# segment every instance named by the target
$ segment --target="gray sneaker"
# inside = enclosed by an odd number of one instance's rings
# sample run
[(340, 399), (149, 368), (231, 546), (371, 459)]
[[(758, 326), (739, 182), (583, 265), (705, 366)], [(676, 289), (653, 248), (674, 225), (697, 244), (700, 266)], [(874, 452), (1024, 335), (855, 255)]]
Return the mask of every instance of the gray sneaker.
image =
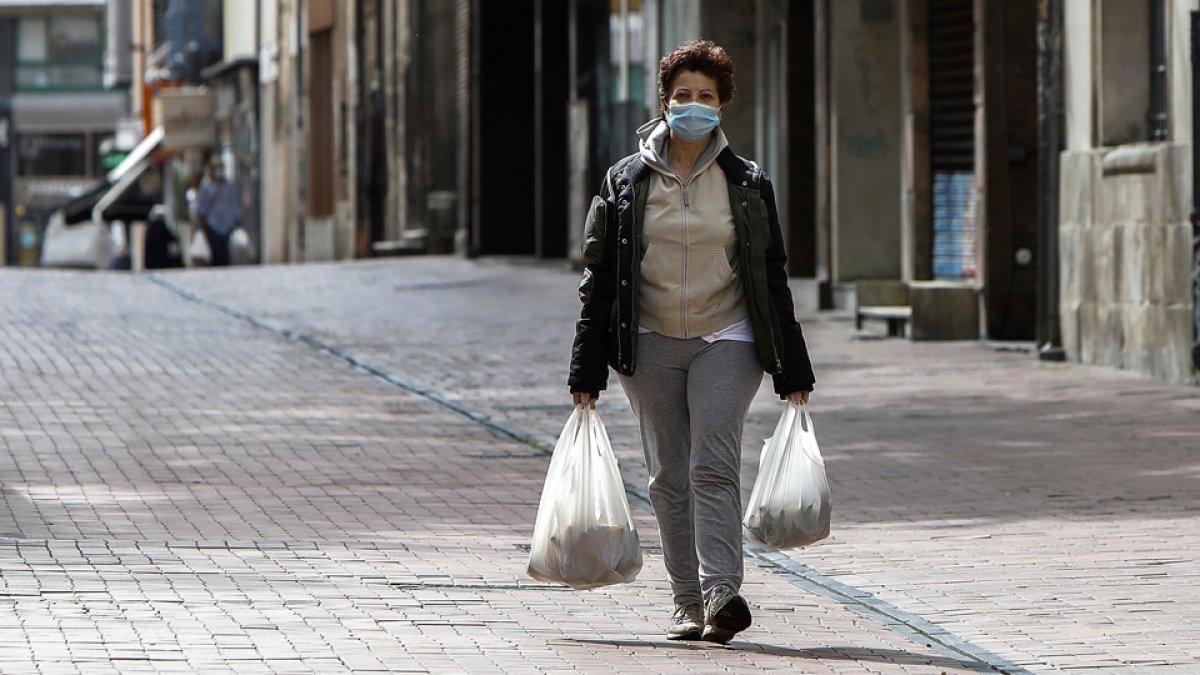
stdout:
[(712, 642), (727, 643), (738, 633), (749, 627), (752, 622), (749, 607), (745, 600), (730, 587), (725, 585), (719, 585), (711, 591), (705, 607), (705, 625), (702, 635), (703, 640)]
[(671, 625), (667, 632), (666, 639), (671, 640), (697, 640), (701, 639), (703, 627), (703, 610), (701, 604), (697, 602), (677, 604), (674, 611)]

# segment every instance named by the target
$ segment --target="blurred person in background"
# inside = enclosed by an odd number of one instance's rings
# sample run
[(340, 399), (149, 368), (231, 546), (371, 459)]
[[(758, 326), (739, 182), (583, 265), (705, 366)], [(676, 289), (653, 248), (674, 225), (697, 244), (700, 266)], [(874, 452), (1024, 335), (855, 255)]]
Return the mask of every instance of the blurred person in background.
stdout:
[(584, 252), (585, 269), (579, 292), (583, 306), (574, 342), (569, 383), (575, 405), (592, 405), (606, 385), (609, 365), (617, 371), (639, 423), (650, 479), (649, 490), (676, 605), (666, 638), (726, 642), (751, 625), (750, 607), (739, 591), (743, 578), (740, 472), (742, 432), (747, 411), (766, 371), (773, 376), (775, 391), (784, 399), (806, 404), (815, 380), (803, 333), (796, 319), (786, 271), (786, 257), (772, 184), (757, 165), (734, 154), (719, 124), (734, 95), (733, 66), (725, 50), (709, 41), (692, 41), (661, 58), (658, 79), (661, 115), (638, 129), (639, 151), (610, 168), (586, 218)]
[(240, 199), (235, 186), (227, 180), (224, 165), (220, 158), (214, 155), (206, 165), (204, 178), (197, 190), (193, 205), (195, 216), (195, 227), (201, 228), (209, 243), (212, 255), (210, 265), (215, 266), (228, 265), (230, 261), (229, 246), (229, 239), (234, 230), (241, 226), (242, 218)]

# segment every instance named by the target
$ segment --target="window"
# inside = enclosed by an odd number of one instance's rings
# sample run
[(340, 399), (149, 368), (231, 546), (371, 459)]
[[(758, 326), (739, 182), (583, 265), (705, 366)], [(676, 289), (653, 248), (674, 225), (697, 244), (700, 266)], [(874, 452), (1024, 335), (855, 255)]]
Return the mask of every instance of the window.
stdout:
[(18, 20), (16, 54), (16, 88), (23, 91), (50, 90), (85, 90), (102, 88), (103, 76), (103, 28), (101, 14), (66, 14), (48, 17), (23, 17)]
[(645, 107), (646, 82), (646, 72), (643, 61), (646, 55), (644, 22), (641, 0), (611, 0), (609, 24), (610, 38), (610, 61), (615, 75), (612, 79), (611, 100), (621, 103), (631, 102), (640, 108)]
[(1144, 2), (1125, 2), (1121, 0), (1102, 0), (1097, 4), (1099, 39), (1094, 43), (1099, 53), (1096, 65), (1099, 140), (1101, 146), (1114, 146), (1145, 141), (1151, 139), (1151, 128), (1149, 123), (1151, 91), (1150, 3)]
[(88, 176), (87, 156), (88, 157), (86, 134), (22, 134), (17, 137), (17, 176)]

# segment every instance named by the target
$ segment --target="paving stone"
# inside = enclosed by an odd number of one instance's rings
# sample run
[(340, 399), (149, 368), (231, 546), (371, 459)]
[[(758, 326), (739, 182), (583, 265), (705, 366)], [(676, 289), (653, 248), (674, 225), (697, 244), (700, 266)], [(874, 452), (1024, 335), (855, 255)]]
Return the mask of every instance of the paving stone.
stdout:
[[(1193, 553), (1200, 545), (1200, 486), (1195, 479), (1200, 438), (1200, 392), (1108, 369), (1043, 363), (1026, 354), (977, 343), (911, 343), (902, 340), (854, 339), (850, 316), (802, 316), (819, 379), (813, 409), (836, 501), (832, 538), (792, 556), (798, 561), (1033, 669), (1100, 668), (1116, 662), (1125, 670), (1151, 669), (1155, 658), (1185, 671), (1200, 671), (1200, 650), (1190, 626), (1200, 625), (1200, 567)], [(575, 275), (559, 267), (504, 261), (425, 258), (369, 263), (168, 275), (170, 282), (283, 328), (306, 334), (543, 439), (554, 438), (566, 414), (566, 368), (577, 305)], [(615, 378), (599, 402), (627, 481), (646, 484), (635, 422)], [(747, 420), (742, 487), (748, 492), (757, 468), (757, 454), (780, 412), (778, 401), (765, 382)], [(1065, 655), (1055, 644), (1067, 629), (1086, 647)]]
[[(0, 670), (7, 672), (456, 672), (468, 669), (538, 672), (600, 664), (617, 671), (644, 671), (647, 663), (662, 671), (820, 670), (828, 661), (890, 672), (970, 671), (969, 665), (914, 642), (825, 598), (805, 595), (792, 611), (758, 610), (755, 628), (731, 650), (678, 647), (660, 639), (669, 608), (661, 556), (649, 555), (640, 582), (594, 593), (573, 593), (525, 579), (525, 552), (546, 466), (545, 458), (458, 415), (313, 350), (188, 301), (140, 276), (0, 270), (0, 475)], [(787, 580), (751, 565), (746, 592), (776, 608), (801, 595)], [(658, 545), (650, 516), (639, 510), (637, 520), (646, 546)], [(867, 651), (847, 657), (810, 645), (852, 645)], [(371, 266), (386, 288), (391, 268)], [(241, 276), (246, 270), (222, 270), (202, 277)]]

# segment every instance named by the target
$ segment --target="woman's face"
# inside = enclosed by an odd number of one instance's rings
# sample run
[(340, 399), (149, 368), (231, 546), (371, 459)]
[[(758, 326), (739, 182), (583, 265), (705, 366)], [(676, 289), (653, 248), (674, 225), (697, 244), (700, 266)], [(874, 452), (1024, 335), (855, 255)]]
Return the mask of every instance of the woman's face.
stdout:
[(668, 98), (663, 103), (664, 114), (670, 103), (683, 104), (696, 102), (718, 109), (719, 115), (723, 115), (723, 109), (718, 93), (717, 83), (715, 79), (701, 72), (684, 70), (677, 73), (668, 91)]

